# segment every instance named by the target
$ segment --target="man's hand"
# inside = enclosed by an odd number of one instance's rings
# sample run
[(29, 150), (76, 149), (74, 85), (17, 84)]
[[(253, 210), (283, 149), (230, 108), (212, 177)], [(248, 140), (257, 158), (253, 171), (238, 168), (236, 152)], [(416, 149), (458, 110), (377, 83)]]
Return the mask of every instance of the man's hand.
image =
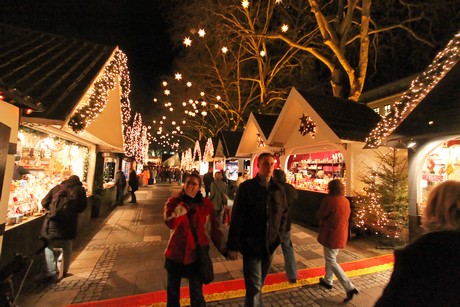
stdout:
[(230, 249), (227, 253), (228, 255), (228, 259), (233, 260), (237, 260), (238, 258), (238, 251), (230, 251)]

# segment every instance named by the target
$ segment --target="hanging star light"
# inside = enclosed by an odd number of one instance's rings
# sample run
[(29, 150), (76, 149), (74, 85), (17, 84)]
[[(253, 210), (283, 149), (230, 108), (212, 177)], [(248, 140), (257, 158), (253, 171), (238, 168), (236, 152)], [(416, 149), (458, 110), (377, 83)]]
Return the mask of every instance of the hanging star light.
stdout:
[(223, 48), (222, 46), (222, 51), (225, 55), (228, 51), (228, 48), (224, 46)]
[(191, 87), (192, 86), (192, 82), (188, 81), (190, 82), (187, 82), (186, 86), (187, 84), (187, 87)]
[(286, 24), (283, 24), (282, 28), (281, 26), (281, 31), (283, 32), (287, 32), (289, 28), (290, 27)]
[(265, 145), (264, 141), (259, 133), (257, 133), (257, 146), (258, 148), (263, 147), (265, 147)]
[(206, 33), (204, 29), (199, 29), (198, 33), (200, 37), (204, 37)]
[(186, 47), (190, 47), (192, 43), (192, 39), (191, 41), (190, 37), (186, 37), (185, 39), (184, 37), (183, 43)]
[(182, 74), (178, 73), (175, 74), (175, 79), (177, 80), (181, 80), (182, 78)]
[(298, 131), (304, 136), (307, 134), (310, 134), (313, 138), (315, 137), (316, 129), (316, 125), (312, 119), (308, 116), (306, 116), (303, 114), (301, 118), (299, 118), (301, 122), (300, 121), (300, 126)]
[(164, 93), (166, 96), (170, 95), (170, 90), (166, 89), (165, 91), (164, 89)]
[(260, 50), (260, 56), (263, 57), (266, 55), (266, 51), (262, 50), (261, 52)]
[(282, 0), (275, 0), (275, 4), (281, 4), (282, 2)]
[(249, 1), (245, 0), (243, 0), (241, 4), (242, 4), (243, 8), (247, 9), (249, 6)]

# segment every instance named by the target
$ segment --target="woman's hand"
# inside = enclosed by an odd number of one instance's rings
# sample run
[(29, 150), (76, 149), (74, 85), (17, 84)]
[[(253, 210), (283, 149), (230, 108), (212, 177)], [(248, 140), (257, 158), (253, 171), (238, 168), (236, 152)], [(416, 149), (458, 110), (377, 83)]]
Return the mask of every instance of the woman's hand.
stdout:
[(174, 210), (174, 212), (176, 216), (177, 217), (187, 214), (187, 210), (183, 205), (179, 204)]

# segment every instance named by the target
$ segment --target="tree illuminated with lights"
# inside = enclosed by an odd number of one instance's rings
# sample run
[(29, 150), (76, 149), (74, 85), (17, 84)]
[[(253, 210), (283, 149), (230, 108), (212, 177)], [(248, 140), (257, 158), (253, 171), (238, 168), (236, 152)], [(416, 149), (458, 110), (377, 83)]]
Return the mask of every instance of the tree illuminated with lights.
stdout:
[[(404, 2), (393, 0), (374, 2), (366, 0), (322, 1), (317, 0), (217, 1), (172, 1), (174, 5), (170, 15), (172, 27), (172, 39), (181, 51), (181, 55), (175, 64), (176, 76), (181, 76), (181, 83), (192, 82), (193, 89), (181, 85), (180, 89), (174, 88), (173, 83), (168, 81), (167, 98), (156, 95), (159, 103), (169, 102), (174, 110), (181, 110), (172, 117), (177, 122), (176, 116), (187, 117), (187, 135), (191, 138), (200, 139), (215, 135), (220, 130), (242, 130), (250, 113), (276, 113), (280, 110), (291, 87), (296, 86), (302, 89), (357, 101), (369, 79), (387, 82), (403, 77), (414, 72), (413, 67), (423, 67), (422, 61), (432, 57), (425, 51), (432, 49), (437, 39), (435, 35), (436, 27), (445, 23), (441, 20), (435, 20), (440, 11), (455, 18), (448, 25), (456, 23), (454, 11), (458, 4), (452, 3)], [(397, 46), (408, 46), (412, 48), (402, 48), (396, 53)]]

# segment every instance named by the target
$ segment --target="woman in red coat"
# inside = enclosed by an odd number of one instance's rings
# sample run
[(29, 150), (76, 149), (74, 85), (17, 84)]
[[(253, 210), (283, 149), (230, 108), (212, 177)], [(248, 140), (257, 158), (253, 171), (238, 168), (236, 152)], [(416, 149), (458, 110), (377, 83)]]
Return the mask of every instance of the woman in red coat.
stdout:
[(328, 185), (329, 194), (323, 200), (317, 213), (317, 217), (320, 223), (320, 227), (317, 240), (323, 247), (325, 262), (325, 267), (326, 273), (324, 277), (319, 279), (319, 284), (328, 289), (332, 289), (333, 278), (334, 274), (346, 291), (347, 295), (343, 302), (349, 302), (358, 291), (346, 275), (336, 260), (339, 251), (346, 246), (348, 235), (348, 228), (350, 213), (350, 204), (348, 200), (344, 195), (344, 186), (340, 180), (336, 179), (330, 181)]
[(166, 224), (172, 231), (165, 253), (165, 268), (168, 274), (167, 289), (167, 307), (180, 306), (180, 287), (182, 278), (187, 278), (189, 282), (191, 306), (206, 306), (203, 295), (202, 288), (203, 283), (200, 278), (198, 271), (196, 245), (194, 237), (190, 227), (190, 220), (192, 221), (197, 233), (198, 240), (201, 246), (207, 246), (209, 249), (209, 240), (206, 234), (207, 225), (210, 223), (211, 235), (211, 239), (216, 247), (223, 253), (222, 242), (223, 235), (219, 227), (220, 225), (214, 212), (214, 207), (210, 200), (203, 197), (200, 191), (201, 187), (201, 178), (199, 174), (192, 173), (188, 176), (180, 193), (175, 196), (170, 198), (166, 203), (164, 209), (164, 219)]

